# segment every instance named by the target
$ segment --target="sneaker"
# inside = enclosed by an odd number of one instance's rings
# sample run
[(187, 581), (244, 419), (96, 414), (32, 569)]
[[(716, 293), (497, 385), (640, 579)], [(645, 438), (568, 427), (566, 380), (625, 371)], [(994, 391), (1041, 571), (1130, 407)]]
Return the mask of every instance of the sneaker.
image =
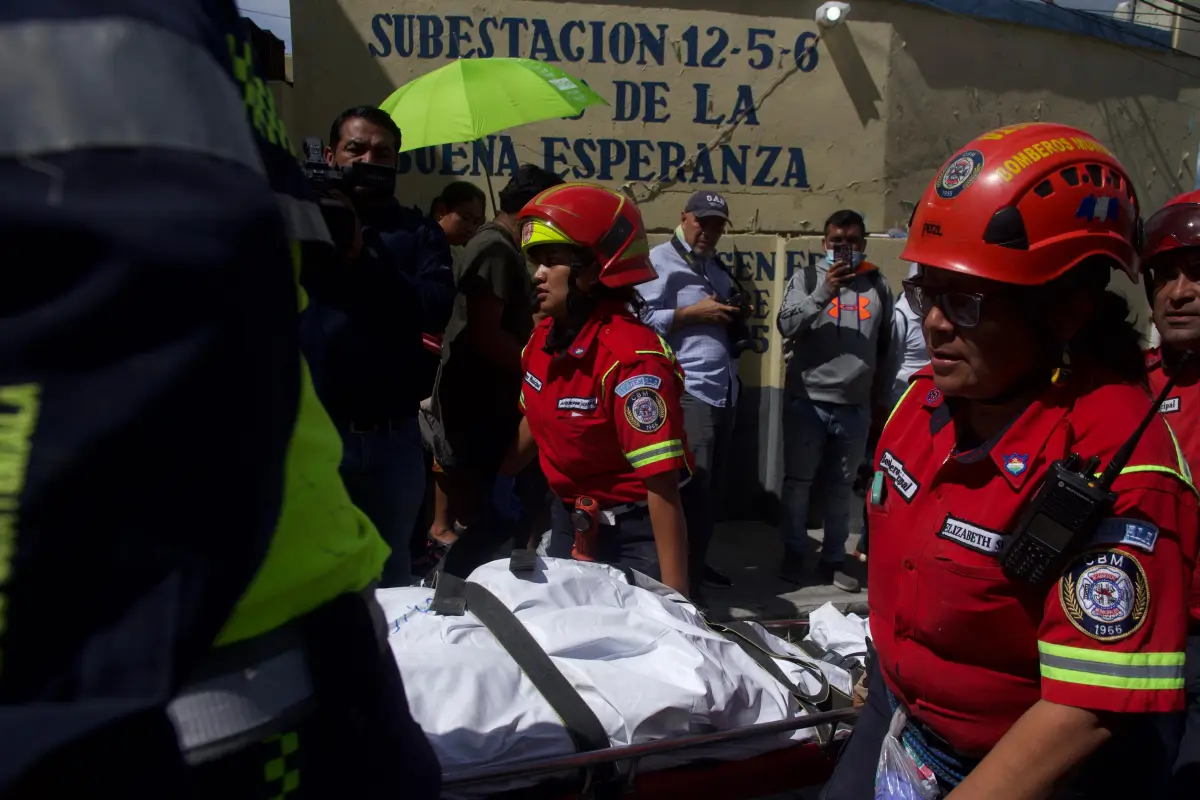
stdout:
[(820, 564), (819, 573), (823, 583), (832, 585), (836, 588), (849, 593), (858, 593), (860, 590), (860, 584), (858, 580), (846, 574), (840, 569), (841, 565), (825, 564)]
[(702, 586), (715, 589), (730, 589), (733, 585), (732, 580), (726, 575), (710, 566), (705, 565), (702, 576), (701, 583)]
[(780, 570), (779, 576), (783, 581), (801, 586), (804, 582), (805, 574), (804, 568), (805, 560), (803, 555), (785, 553)]

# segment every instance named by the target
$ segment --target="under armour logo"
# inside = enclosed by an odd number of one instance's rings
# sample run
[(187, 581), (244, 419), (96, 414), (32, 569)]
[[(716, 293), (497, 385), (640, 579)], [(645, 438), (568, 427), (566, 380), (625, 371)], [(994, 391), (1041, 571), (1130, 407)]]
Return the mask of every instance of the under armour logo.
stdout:
[(839, 319), (842, 312), (852, 313), (857, 312), (859, 321), (868, 319), (872, 316), (867, 307), (870, 303), (870, 297), (859, 295), (857, 304), (845, 303), (841, 303), (835, 299), (832, 303), (828, 311), (829, 315), (835, 319)]

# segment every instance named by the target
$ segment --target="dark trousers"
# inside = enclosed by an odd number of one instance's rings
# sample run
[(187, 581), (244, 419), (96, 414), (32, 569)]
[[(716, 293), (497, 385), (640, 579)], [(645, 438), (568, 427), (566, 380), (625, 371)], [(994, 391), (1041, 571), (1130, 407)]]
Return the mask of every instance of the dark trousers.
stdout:
[[(616, 517), (615, 525), (602, 525), (597, 541), (602, 562), (621, 569), (633, 569), (660, 581), (661, 576), (656, 545), (648, 507), (638, 506)], [(706, 552), (712, 529), (706, 494), (694, 478), (680, 492), (689, 535), (689, 555), (693, 557), (689, 566), (689, 580), (698, 581), (697, 569), (704, 564), (694, 554)], [(557, 501), (551, 504), (551, 526), (552, 536), (546, 555), (557, 558), (570, 558), (575, 534), (569, 511), (565, 503)]]
[(477, 496), (469, 524), (446, 554), (441, 570), (464, 580), (478, 567), (495, 559), (506, 547), (524, 548), (531, 523), (543, 517), (540, 506), (545, 502), (547, 490), (545, 480), (538, 465), (534, 462), (517, 477), (514, 490), (522, 505), (521, 517), (516, 520), (502, 519), (493, 507), (491, 499), (491, 487), (495, 480), (494, 475), (489, 475), (473, 482)]
[[(1078, 769), (1078, 777), (1065, 788), (1052, 796), (1054, 800), (1083, 800), (1095, 797), (1151, 798), (1167, 797), (1165, 786), (1168, 770), (1162, 762), (1162, 744), (1153, 729), (1156, 721), (1152, 714), (1131, 718), (1127, 727), (1116, 734)], [(820, 800), (874, 800), (876, 770), (883, 743), (891, 720), (892, 713), (877, 661), (872, 665), (868, 698), (852, 735), (843, 747), (833, 774), (820, 795)], [(942, 787), (944, 796), (951, 787)], [(1194, 800), (1195, 794), (1186, 796)]]
[(736, 407), (731, 404), (721, 407), (714, 406), (686, 393), (680, 398), (688, 444), (693, 457), (694, 476), (692, 483), (697, 485), (696, 497), (684, 507), (688, 514), (689, 540), (689, 580), (694, 590), (699, 589), (705, 566), (715, 520), (724, 514), (725, 479), (731, 454), (736, 413)]
[(1189, 637), (1186, 666), (1188, 706), (1182, 721), (1183, 735), (1179, 745), (1177, 758), (1174, 769), (1175, 791), (1174, 797), (1179, 800), (1200, 798), (1200, 635), (1194, 634)]
[(428, 741), (410, 714), (400, 675), (387, 642), (383, 617), (374, 601), (359, 595), (345, 595), (304, 620), (310, 667), (316, 692), (312, 709), (289, 729), (224, 758), (193, 768), (194, 797), (227, 800), (299, 800), (340, 797), (369, 798), (437, 798), (440, 790), (440, 766)]

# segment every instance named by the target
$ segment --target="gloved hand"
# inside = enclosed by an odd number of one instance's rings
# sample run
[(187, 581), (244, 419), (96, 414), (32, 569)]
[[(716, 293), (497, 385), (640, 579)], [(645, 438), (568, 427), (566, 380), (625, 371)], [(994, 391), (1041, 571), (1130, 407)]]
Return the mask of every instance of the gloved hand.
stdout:
[(520, 518), (522, 511), (522, 506), (515, 492), (515, 478), (511, 477), (497, 476), (493, 485), (491, 495), (491, 505), (502, 520), (514, 521)]

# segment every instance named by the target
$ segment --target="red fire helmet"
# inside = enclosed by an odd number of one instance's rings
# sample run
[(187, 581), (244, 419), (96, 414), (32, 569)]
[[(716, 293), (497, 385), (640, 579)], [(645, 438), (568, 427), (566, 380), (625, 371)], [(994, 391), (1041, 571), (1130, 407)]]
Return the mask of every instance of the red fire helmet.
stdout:
[(563, 244), (589, 249), (594, 252), (601, 267), (599, 281), (613, 288), (638, 284), (654, 279), (657, 274), (649, 259), (649, 246), (641, 214), (634, 202), (625, 195), (596, 184), (573, 182), (552, 187), (535, 196), (520, 212), (522, 251), (544, 244)]
[(1011, 284), (1036, 285), (1051, 281), (1090, 256), (1110, 256), (1136, 282), (1137, 276), (1138, 201), (1126, 170), (1104, 145), (1082, 130), (1056, 123), (1027, 123), (1003, 127), (977, 137), (943, 165), (915, 208), (907, 242), (900, 259)]
[(1172, 199), (1150, 218), (1145, 224), (1141, 254), (1143, 266), (1147, 266), (1154, 257), (1174, 249), (1185, 247), (1200, 247), (1200, 191), (1193, 191), (1178, 196)]

